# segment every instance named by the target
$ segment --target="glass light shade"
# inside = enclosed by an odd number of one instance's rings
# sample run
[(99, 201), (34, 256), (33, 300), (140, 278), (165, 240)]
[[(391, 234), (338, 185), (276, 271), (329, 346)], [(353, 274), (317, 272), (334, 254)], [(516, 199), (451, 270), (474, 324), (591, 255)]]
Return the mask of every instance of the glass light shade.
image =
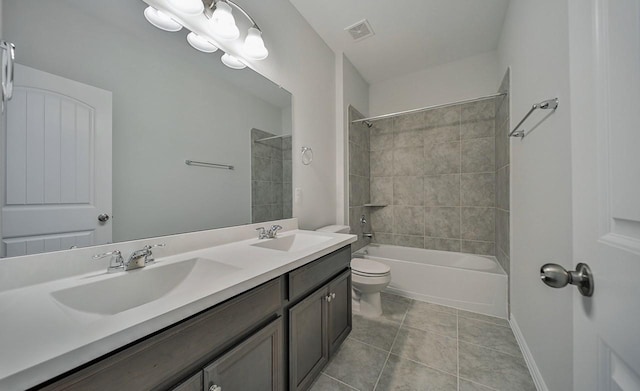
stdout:
[(221, 58), (221, 60), (224, 64), (230, 68), (235, 69), (243, 69), (247, 66), (243, 63), (237, 58), (227, 53), (225, 53)]
[(222, 1), (218, 1), (216, 4), (216, 8), (211, 17), (213, 32), (222, 39), (227, 40), (233, 40), (239, 38), (239, 30), (235, 23), (235, 20), (232, 14), (232, 10), (230, 5)]
[(204, 38), (193, 32), (190, 32), (187, 36), (187, 40), (190, 45), (194, 48), (202, 52), (208, 53), (212, 53), (218, 50), (218, 47), (213, 44)]
[(160, 29), (165, 31), (174, 32), (178, 31), (182, 29), (182, 25), (174, 20), (166, 14), (150, 6), (145, 9), (144, 14), (145, 18), (154, 26)]
[(244, 52), (246, 56), (252, 59), (259, 60), (265, 59), (268, 55), (268, 51), (265, 46), (262, 37), (262, 32), (258, 29), (252, 26), (248, 31), (247, 37), (245, 39), (243, 47)]
[(182, 13), (190, 15), (196, 15), (200, 14), (204, 12), (204, 6), (202, 0), (167, 0), (170, 6)]

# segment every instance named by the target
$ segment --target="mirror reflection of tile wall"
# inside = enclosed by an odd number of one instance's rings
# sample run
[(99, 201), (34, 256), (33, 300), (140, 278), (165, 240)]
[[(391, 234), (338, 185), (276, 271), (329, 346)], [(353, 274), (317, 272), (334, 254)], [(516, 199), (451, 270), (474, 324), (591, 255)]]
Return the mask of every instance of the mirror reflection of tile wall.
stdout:
[(292, 149), (291, 136), (286, 136), (263, 141), (260, 140), (276, 136), (275, 134), (253, 128), (251, 132), (251, 171), (252, 205), (252, 223), (255, 223), (292, 217)]

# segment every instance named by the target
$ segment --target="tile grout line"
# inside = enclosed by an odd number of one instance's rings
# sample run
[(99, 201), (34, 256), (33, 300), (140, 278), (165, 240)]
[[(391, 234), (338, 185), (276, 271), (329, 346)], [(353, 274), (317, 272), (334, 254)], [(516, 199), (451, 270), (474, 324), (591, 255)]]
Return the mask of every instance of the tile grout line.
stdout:
[(329, 375), (324, 372), (323, 372), (320, 374), (326, 376), (329, 378), (337, 382), (346, 386), (351, 389), (356, 391), (360, 391), (360, 390), (340, 380)]
[(492, 391), (500, 391), (494, 388), (481, 383), (476, 382), (478, 381), (473, 381), (466, 378), (461, 378), (461, 379), (466, 381), (470, 383), (476, 384), (486, 388)]
[(373, 388), (373, 391), (375, 391), (378, 385), (385, 368), (387, 364), (393, 348), (406, 318), (408, 312), (410, 308), (412, 300), (408, 305), (399, 327), (397, 331), (393, 341), (389, 352), (388, 353), (384, 363), (377, 378)]
[[(521, 352), (519, 356), (499, 350), (475, 343), (468, 342), (466, 341), (461, 341), (464, 343), (470, 345), (488, 350), (502, 354), (515, 358), (520, 358), (524, 360), (524, 356)], [(525, 365), (526, 367), (526, 362)]]

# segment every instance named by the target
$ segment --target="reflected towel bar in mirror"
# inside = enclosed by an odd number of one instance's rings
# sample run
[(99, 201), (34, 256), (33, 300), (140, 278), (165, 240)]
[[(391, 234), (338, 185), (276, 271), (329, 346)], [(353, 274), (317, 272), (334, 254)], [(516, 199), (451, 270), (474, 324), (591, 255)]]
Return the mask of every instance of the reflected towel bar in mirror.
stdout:
[(234, 166), (233, 165), (229, 165), (213, 163), (205, 162), (190, 160), (185, 160), (185, 164), (187, 165), (194, 166), (199, 166), (224, 169), (233, 170), (234, 170)]

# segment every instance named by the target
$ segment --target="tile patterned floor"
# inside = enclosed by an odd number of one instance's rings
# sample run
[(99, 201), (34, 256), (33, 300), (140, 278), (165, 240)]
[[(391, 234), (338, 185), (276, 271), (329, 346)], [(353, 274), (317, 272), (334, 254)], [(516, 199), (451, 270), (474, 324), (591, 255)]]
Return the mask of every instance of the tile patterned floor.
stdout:
[(353, 314), (353, 331), (312, 387), (311, 391), (385, 391), (389, 390), (468, 391), (535, 391), (535, 387), (514, 336), (506, 320), (491, 317), (383, 293), (383, 317), (373, 319)]

